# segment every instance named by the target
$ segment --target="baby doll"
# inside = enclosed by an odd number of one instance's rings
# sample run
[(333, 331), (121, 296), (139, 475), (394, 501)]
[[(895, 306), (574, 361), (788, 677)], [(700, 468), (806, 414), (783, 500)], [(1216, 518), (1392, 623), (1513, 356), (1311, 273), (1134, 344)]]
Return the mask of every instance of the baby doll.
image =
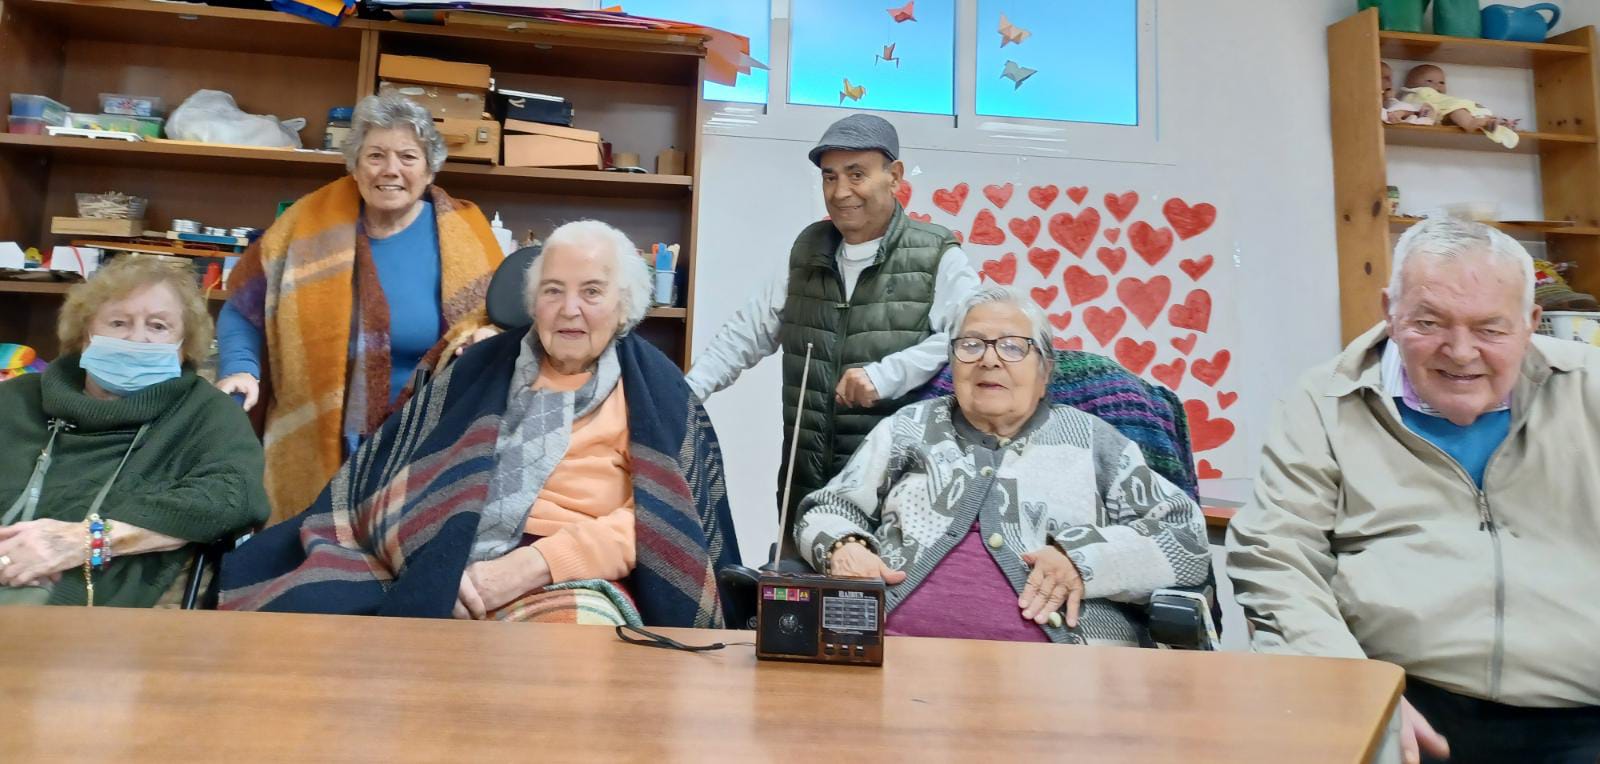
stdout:
[(1387, 124), (1404, 123), (1420, 125), (1431, 125), (1435, 124), (1433, 107), (1426, 104), (1418, 105), (1399, 100), (1396, 96), (1393, 84), (1393, 70), (1387, 62), (1381, 62), (1381, 82), (1382, 94), (1381, 120)]
[(1513, 129), (1517, 122), (1496, 117), (1490, 110), (1471, 100), (1448, 95), (1445, 73), (1440, 67), (1428, 63), (1412, 68), (1406, 78), (1406, 93), (1403, 100), (1417, 106), (1427, 105), (1433, 107), (1442, 122), (1453, 124), (1468, 132), (1481, 131), (1492, 140), (1508, 148), (1515, 148), (1518, 142), (1518, 135)]

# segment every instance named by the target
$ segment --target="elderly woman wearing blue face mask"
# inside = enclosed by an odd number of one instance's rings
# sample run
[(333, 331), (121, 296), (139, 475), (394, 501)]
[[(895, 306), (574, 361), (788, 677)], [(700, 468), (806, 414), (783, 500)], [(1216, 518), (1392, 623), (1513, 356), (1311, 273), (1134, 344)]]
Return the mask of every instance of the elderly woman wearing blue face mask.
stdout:
[(0, 604), (105, 605), (147, 607), (158, 604), (193, 559), (197, 547), (266, 520), (268, 507), (262, 483), (262, 451), (242, 410), (225, 395), (195, 375), (194, 364), (211, 347), (211, 321), (190, 269), (153, 258), (119, 258), (67, 293), (58, 328), (62, 355), (43, 372), (0, 383), (0, 521)]

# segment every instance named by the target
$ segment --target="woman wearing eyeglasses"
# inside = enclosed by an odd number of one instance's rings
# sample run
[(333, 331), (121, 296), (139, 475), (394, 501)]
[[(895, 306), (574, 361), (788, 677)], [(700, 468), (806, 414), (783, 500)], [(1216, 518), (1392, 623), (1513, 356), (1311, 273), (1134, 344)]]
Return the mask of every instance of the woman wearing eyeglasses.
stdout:
[(965, 303), (949, 348), (955, 395), (909, 405), (879, 424), (837, 477), (802, 501), (794, 538), (810, 565), (830, 574), (881, 578), (888, 586), (886, 632), (892, 635), (1120, 645), (1151, 645), (1138, 613), (1155, 589), (1201, 584), (1211, 563), (1201, 512), (1189, 496), (1147, 466), (1137, 446), (1104, 421), (1070, 407), (1043, 402), (1054, 363), (1050, 326), (1029, 298), (1006, 288), (986, 287)]

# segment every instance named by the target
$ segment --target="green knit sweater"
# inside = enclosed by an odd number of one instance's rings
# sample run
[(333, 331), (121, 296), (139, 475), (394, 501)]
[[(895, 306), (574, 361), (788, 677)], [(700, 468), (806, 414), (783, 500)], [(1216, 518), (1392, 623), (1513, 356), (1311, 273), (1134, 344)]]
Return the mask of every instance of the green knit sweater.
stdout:
[[(102, 517), (194, 543), (173, 551), (114, 557), (108, 569), (95, 577), (96, 604), (145, 608), (156, 604), (196, 553), (197, 547), (266, 520), (268, 505), (262, 482), (263, 451), (239, 405), (186, 368), (181, 376), (121, 399), (99, 400), (84, 393), (84, 374), (74, 354), (57, 360), (43, 373), (0, 383), (0, 513), (10, 506), (22, 492), (49, 437), (48, 420), (58, 418), (75, 426), (57, 436), (35, 518), (82, 523), (96, 494), (114, 472), (142, 423), (151, 424), (101, 506)], [(66, 570), (50, 596), (50, 604), (83, 605), (87, 599), (82, 567)]]

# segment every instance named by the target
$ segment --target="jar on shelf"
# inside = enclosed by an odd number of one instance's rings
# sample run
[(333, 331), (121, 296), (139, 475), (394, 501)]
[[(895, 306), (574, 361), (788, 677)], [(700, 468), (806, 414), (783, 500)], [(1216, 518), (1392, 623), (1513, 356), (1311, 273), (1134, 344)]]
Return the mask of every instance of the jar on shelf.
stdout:
[(322, 150), (336, 151), (341, 149), (343, 142), (350, 131), (353, 114), (353, 106), (331, 108), (328, 113), (328, 121), (325, 129)]

